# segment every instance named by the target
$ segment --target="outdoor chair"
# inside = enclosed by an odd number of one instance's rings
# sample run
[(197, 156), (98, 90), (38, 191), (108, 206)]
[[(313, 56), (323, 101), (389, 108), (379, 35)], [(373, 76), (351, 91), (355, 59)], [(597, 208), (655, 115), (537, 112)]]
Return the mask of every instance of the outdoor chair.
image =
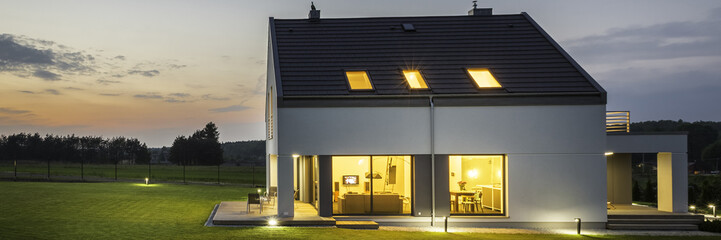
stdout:
[(250, 211), (250, 205), (253, 204), (258, 204), (259, 208), (259, 213), (262, 213), (262, 203), (260, 198), (260, 194), (256, 193), (249, 193), (247, 199), (246, 209), (246, 213), (249, 213)]

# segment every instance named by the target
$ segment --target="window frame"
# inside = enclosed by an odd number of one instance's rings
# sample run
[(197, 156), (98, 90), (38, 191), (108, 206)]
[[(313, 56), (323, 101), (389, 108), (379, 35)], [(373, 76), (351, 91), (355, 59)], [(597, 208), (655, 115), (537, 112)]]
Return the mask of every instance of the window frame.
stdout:
[[(497, 89), (505, 89), (505, 88), (498, 80), (490, 67), (467, 67), (462, 69), (464, 70), (464, 71), (475, 87), (475, 88), (479, 90), (483, 90), (490, 89), (488, 90)], [(472, 70), (487, 70), (498, 84), (499, 85), (501, 86), (497, 87), (483, 87), (479, 86), (478, 82), (474, 79), (470, 71)]]
[[(502, 180), (503, 184), (501, 194), (503, 198), (501, 202), (503, 206), (502, 207), (502, 214), (473, 213), (454, 213), (449, 211), (449, 216), (458, 216), (481, 217), (487, 217), (508, 218), (508, 187), (508, 154), (491, 154), (485, 153), (483, 154), (448, 154), (448, 162), (449, 166), (448, 173), (448, 180), (450, 180), (450, 156), (461, 156), (459, 157), (467, 156), (502, 156)], [(450, 188), (448, 192), (449, 196), (450, 201)], [(448, 182), (449, 186), (450, 186), (450, 181)]]
[[(344, 68), (343, 70), (343, 74), (344, 78), (346, 81), (346, 85), (349, 91), (358, 92), (372, 92), (376, 90), (372, 80), (372, 78), (368, 70), (367, 69), (357, 68)], [(371, 88), (369, 89), (353, 89), (350, 83), (350, 79), (348, 77), (347, 72), (364, 72), (368, 78), (369, 84), (370, 82)]]
[[(428, 81), (426, 80), (422, 70), (418, 69), (400, 69), (402, 78), (403, 78), (404, 82), (408, 88), (409, 89), (413, 91), (430, 91), (431, 87)], [(420, 80), (426, 85), (426, 88), (413, 88), (407, 78), (406, 79), (405, 71), (417, 71), (419, 74), (421, 78)]]

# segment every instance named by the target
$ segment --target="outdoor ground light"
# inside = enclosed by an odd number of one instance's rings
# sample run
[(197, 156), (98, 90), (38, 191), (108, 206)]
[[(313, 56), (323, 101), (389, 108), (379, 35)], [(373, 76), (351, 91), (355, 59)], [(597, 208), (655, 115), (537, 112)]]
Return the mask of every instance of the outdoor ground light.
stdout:
[(145, 178), (145, 184), (148, 185), (149, 183), (149, 178)]
[(711, 204), (712, 205), (707, 206), (712, 209), (713, 213), (713, 216), (716, 217), (717, 217), (716, 213), (716, 209), (715, 205)]
[(271, 226), (275, 226), (279, 223), (278, 222), (275, 218), (270, 218), (268, 221), (268, 225)]
[(581, 218), (574, 218), (574, 220), (577, 224), (576, 223), (577, 233), (579, 236), (581, 233)]
[(697, 213), (696, 208), (696, 206), (694, 205), (690, 205), (689, 208), (695, 212), (693, 213)]

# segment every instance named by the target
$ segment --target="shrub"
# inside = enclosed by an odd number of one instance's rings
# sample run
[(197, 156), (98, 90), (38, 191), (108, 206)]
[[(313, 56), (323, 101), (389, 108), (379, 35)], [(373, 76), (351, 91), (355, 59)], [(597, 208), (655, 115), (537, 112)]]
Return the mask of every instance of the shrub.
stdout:
[(710, 232), (714, 232), (721, 233), (721, 220), (716, 220), (708, 221), (710, 220), (706, 220), (699, 225), (699, 230), (704, 231)]

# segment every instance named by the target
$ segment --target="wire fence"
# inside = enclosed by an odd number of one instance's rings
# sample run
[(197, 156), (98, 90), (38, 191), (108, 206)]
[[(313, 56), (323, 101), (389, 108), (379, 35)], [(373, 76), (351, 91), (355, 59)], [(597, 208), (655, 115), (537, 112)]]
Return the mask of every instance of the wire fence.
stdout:
[(124, 164), (96, 164), (40, 161), (26, 160), (16, 160), (12, 161), (0, 161), (0, 178), (15, 180), (46, 180), (69, 181), (144, 181), (146, 177), (151, 182), (196, 183), (232, 184), (253, 187), (263, 186), (265, 182), (265, 167), (249, 163), (234, 165), (196, 166), (184, 166), (164, 164), (138, 164), (134, 165)]

